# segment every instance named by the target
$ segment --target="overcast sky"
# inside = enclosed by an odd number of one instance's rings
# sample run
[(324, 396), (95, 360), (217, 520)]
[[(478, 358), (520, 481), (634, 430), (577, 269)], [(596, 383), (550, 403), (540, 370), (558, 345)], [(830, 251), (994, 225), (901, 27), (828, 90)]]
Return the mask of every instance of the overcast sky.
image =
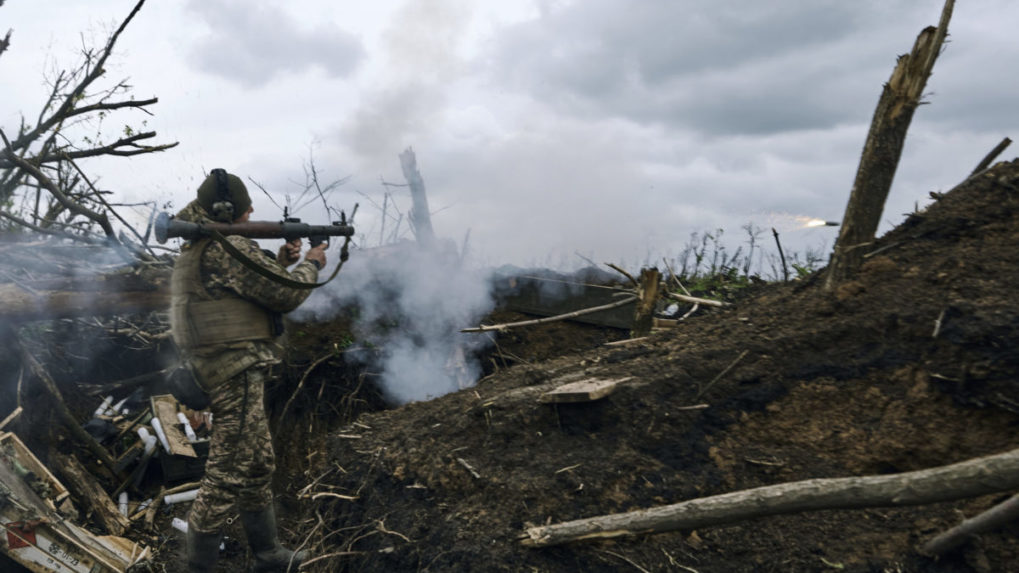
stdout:
[[(920, 29), (938, 22), (942, 0), (717, 0), (705, 2), (674, 0), (377, 0), (366, 2), (211, 0), (149, 1), (123, 35), (108, 73), (110, 81), (129, 77), (136, 98), (159, 97), (153, 118), (136, 112), (118, 113), (106, 128), (115, 133), (126, 122), (158, 131), (161, 141), (180, 141), (179, 147), (156, 156), (93, 162), (90, 169), (124, 200), (154, 200), (184, 206), (207, 170), (217, 166), (263, 183), (281, 198), (299, 191), (310, 154), (326, 180), (351, 178), (329, 201), (339, 208), (362, 203), (356, 223), (368, 246), (379, 239), (383, 181), (404, 183), (397, 154), (412, 145), (427, 186), (436, 232), (460, 244), (469, 230), (473, 259), (482, 265), (583, 264), (578, 255), (632, 265), (678, 252), (693, 233), (722, 228), (733, 242), (742, 241), (747, 222), (765, 229), (778, 228), (788, 249), (831, 246), (837, 228), (798, 229), (801, 217), (841, 220), (874, 106), (899, 54), (908, 53)], [(952, 188), (1003, 136), (1019, 136), (1016, 111), (1019, 3), (1006, 0), (961, 0), (954, 10), (949, 41), (927, 86), (929, 102), (916, 113), (884, 218), (883, 231), (902, 220), (902, 214), (929, 202), (928, 192)], [(8, 0), (0, 10), (0, 34), (13, 28), (11, 48), (0, 57), (0, 126), (12, 133), (22, 113), (34, 119), (47, 92), (44, 71), (71, 66), (82, 43), (97, 45), (129, 12), (136, 0)], [(280, 212), (256, 190), (256, 219), (278, 219)], [(296, 214), (311, 222), (325, 222), (317, 203)], [(403, 188), (391, 188), (404, 212), (410, 207)]]

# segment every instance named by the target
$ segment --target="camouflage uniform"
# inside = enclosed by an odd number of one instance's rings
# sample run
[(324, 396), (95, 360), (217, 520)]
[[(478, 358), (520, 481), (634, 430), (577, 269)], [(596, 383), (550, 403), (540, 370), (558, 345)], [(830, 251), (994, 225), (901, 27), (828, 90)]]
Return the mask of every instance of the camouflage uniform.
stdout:
[[(198, 495), (191, 508), (188, 526), (202, 533), (220, 532), (232, 512), (258, 510), (272, 503), (271, 480), (275, 465), (271, 439), (264, 407), (264, 383), (269, 378), (272, 365), (279, 363), (280, 346), (274, 338), (215, 344), (181, 350), (210, 396), (214, 425), (207, 464)], [(292, 311), (307, 298), (311, 290), (286, 287), (254, 272), (225, 251), (220, 244), (209, 240), (201, 240), (185, 246), (184, 253), (189, 249), (204, 249), (200, 255), (200, 283), (211, 300), (244, 299), (269, 312), (282, 313)], [(281, 276), (304, 282), (314, 282), (319, 274), (316, 265), (308, 261), (301, 262), (290, 273), (262, 251), (254, 241), (240, 236), (229, 236), (226, 240), (251, 259)], [(176, 215), (181, 221), (211, 222), (207, 212), (196, 200)], [(174, 297), (185, 297), (175, 290)]]

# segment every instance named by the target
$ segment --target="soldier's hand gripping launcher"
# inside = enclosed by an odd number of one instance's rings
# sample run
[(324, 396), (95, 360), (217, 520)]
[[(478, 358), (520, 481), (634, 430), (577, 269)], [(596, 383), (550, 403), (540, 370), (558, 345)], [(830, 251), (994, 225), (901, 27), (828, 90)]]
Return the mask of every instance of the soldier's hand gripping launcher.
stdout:
[(153, 227), (156, 240), (161, 244), (172, 238), (182, 238), (186, 240), (193, 240), (211, 236), (211, 231), (217, 231), (224, 236), (237, 235), (252, 238), (282, 238), (289, 242), (295, 239), (307, 237), (312, 247), (329, 241), (329, 237), (340, 236), (347, 237), (354, 236), (355, 228), (344, 221), (336, 222), (330, 225), (312, 225), (301, 223), (299, 219), (289, 218), (279, 222), (267, 221), (251, 221), (243, 223), (220, 223), (216, 222), (198, 223), (177, 220), (164, 211), (156, 216)]

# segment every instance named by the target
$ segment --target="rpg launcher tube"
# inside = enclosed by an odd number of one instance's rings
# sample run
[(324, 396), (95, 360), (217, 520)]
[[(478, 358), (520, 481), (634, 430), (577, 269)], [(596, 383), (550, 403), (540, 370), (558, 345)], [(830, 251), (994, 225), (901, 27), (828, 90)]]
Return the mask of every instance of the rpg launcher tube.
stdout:
[(186, 240), (193, 240), (211, 236), (212, 231), (217, 231), (225, 236), (235, 235), (253, 238), (280, 238), (290, 241), (298, 238), (309, 237), (317, 238), (339, 236), (347, 237), (356, 234), (353, 226), (340, 223), (329, 225), (312, 225), (293, 220), (280, 222), (264, 221), (253, 221), (242, 223), (220, 223), (214, 222), (200, 223), (181, 221), (164, 212), (157, 215), (153, 227), (156, 240), (161, 244), (172, 238), (182, 238)]

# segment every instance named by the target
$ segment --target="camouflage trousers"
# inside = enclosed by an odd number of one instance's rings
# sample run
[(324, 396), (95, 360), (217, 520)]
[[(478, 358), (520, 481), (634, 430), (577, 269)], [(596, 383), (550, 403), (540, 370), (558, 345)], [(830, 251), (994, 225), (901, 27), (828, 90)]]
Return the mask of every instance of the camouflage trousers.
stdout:
[(264, 405), (264, 386), (269, 374), (269, 367), (254, 366), (216, 386), (210, 392), (213, 427), (208, 458), (198, 494), (191, 507), (188, 519), (190, 528), (203, 533), (219, 533), (236, 511), (251, 511), (263, 508), (272, 502), (271, 481), (275, 466), (274, 453)]

